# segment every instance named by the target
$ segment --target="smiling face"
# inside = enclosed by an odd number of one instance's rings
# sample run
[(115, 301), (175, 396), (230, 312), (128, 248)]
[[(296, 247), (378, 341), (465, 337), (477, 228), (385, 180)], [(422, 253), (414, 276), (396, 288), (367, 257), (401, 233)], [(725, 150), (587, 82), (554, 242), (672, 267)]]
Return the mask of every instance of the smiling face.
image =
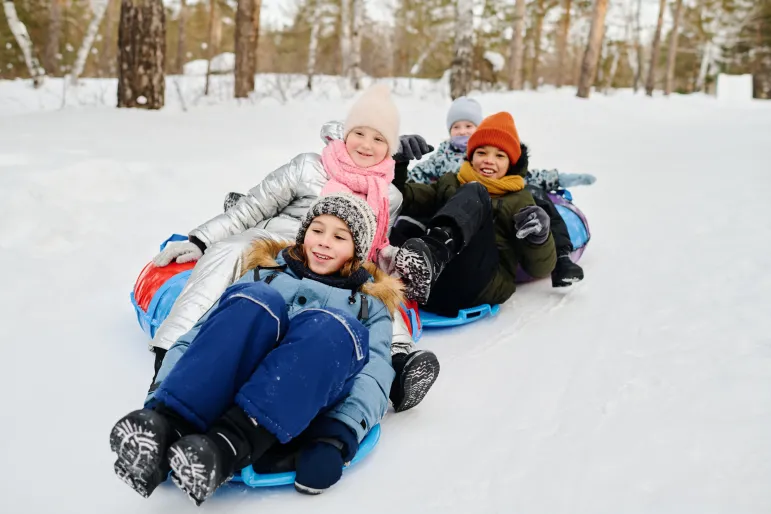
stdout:
[(454, 123), (450, 129), (450, 137), (463, 136), (470, 136), (476, 131), (477, 127), (476, 125), (469, 121), (459, 121)]
[(352, 236), (348, 227), (343, 221), (334, 216), (325, 214), (315, 217), (307, 230), (303, 242), (308, 261), (308, 267), (315, 273), (322, 275), (329, 275), (340, 271), (346, 263), (353, 258), (355, 249)]
[(379, 163), (385, 159), (388, 153), (388, 144), (384, 136), (378, 131), (368, 127), (356, 127), (350, 131), (345, 140), (346, 150), (356, 165), (363, 168), (371, 167)]
[(499, 179), (505, 176), (510, 166), (510, 161), (508, 155), (502, 150), (493, 146), (488, 145), (476, 148), (472, 156), (471, 165), (476, 172), (485, 177), (495, 179)]

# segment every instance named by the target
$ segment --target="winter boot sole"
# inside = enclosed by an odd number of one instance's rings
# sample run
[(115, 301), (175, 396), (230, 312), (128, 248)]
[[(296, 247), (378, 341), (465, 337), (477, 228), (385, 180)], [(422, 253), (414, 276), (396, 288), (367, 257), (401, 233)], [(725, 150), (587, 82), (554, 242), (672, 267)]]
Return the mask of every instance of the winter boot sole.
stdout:
[(318, 495), (324, 492), (326, 489), (316, 489), (305, 486), (295, 482), (294, 485), (296, 491), (302, 494), (311, 495)]
[(157, 414), (153, 415), (147, 411), (135, 411), (124, 417), (114, 426), (110, 436), (110, 443), (111, 449), (118, 457), (114, 464), (114, 470), (117, 476), (143, 497), (149, 497), (156, 487), (166, 479), (162, 464), (162, 449), (165, 444), (165, 438), (162, 434), (164, 428), (157, 425), (162, 421)]
[(225, 480), (218, 479), (221, 475), (220, 465), (217, 461), (218, 448), (204, 436), (193, 435), (184, 437), (169, 448), (168, 454), (172, 481), (193, 501), (199, 506), (214, 493)]
[(402, 385), (404, 393), (403, 399), (399, 405), (394, 406), (396, 412), (401, 412), (414, 407), (420, 403), (426, 395), (436, 380), (440, 371), (440, 366), (438, 360), (434, 354), (430, 352), (418, 352), (405, 363), (402, 376), (403, 381)]
[(409, 239), (397, 254), (395, 261), (395, 266), (397, 270), (407, 282), (407, 296), (421, 304), (425, 304), (429, 297), (431, 288), (435, 279), (433, 267), (433, 262), (430, 256), (430, 249), (424, 242), (419, 239)]

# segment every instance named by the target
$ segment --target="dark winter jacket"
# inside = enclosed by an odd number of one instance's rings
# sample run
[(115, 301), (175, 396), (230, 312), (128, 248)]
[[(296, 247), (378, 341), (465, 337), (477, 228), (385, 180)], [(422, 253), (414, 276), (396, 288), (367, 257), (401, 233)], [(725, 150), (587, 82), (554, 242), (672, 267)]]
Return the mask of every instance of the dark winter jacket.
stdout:
[[(536, 205), (530, 192), (523, 190), (492, 198), (492, 204), (495, 222), (496, 240), (500, 260), (498, 271), (479, 296), (478, 303), (501, 303), (509, 298), (516, 290), (515, 278), (518, 267), (534, 278), (548, 277), (556, 265), (556, 252), (553, 238), (551, 234), (543, 245), (534, 245), (525, 240), (515, 238), (514, 215), (523, 207)], [(461, 185), (455, 173), (444, 174), (436, 183), (430, 185), (411, 183), (407, 183), (407, 165), (397, 163), (394, 183), (403, 194), (402, 215), (418, 218), (429, 218), (439, 210), (456, 192)], [(526, 145), (522, 145), (522, 158), (509, 170), (509, 174), (526, 175), (528, 162)]]

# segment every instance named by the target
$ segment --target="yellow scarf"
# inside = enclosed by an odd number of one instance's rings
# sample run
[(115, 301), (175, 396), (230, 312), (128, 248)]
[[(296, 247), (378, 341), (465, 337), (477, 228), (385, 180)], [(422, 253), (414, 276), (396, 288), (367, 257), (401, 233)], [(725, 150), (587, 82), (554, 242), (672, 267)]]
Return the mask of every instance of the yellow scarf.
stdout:
[(524, 178), (518, 175), (508, 175), (498, 179), (494, 179), (486, 177), (476, 172), (468, 161), (464, 161), (457, 176), (461, 185), (476, 181), (483, 185), (491, 196), (500, 196), (510, 192), (514, 192), (523, 190), (525, 186)]

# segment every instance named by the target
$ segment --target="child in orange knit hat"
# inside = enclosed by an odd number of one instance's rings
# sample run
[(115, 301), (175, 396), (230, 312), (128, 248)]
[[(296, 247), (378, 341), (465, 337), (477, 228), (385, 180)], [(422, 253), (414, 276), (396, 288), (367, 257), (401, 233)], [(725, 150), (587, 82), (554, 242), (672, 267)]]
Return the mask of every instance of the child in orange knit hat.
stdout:
[(403, 194), (402, 215), (418, 218), (429, 218), (426, 234), (405, 241), (396, 257), (396, 267), (407, 285), (408, 294), (423, 304), (425, 310), (453, 317), (459, 310), (482, 304), (496, 304), (506, 301), (516, 290), (515, 277), (518, 267), (534, 278), (547, 277), (555, 267), (557, 257), (554, 240), (550, 232), (550, 218), (546, 211), (537, 205), (530, 191), (526, 190), (524, 176), (527, 171), (527, 150), (521, 143), (513, 118), (509, 113), (501, 112), (484, 119), (468, 141), (467, 158), (457, 173), (447, 173), (432, 185), (406, 183), (406, 166), (397, 166), (395, 184)]

